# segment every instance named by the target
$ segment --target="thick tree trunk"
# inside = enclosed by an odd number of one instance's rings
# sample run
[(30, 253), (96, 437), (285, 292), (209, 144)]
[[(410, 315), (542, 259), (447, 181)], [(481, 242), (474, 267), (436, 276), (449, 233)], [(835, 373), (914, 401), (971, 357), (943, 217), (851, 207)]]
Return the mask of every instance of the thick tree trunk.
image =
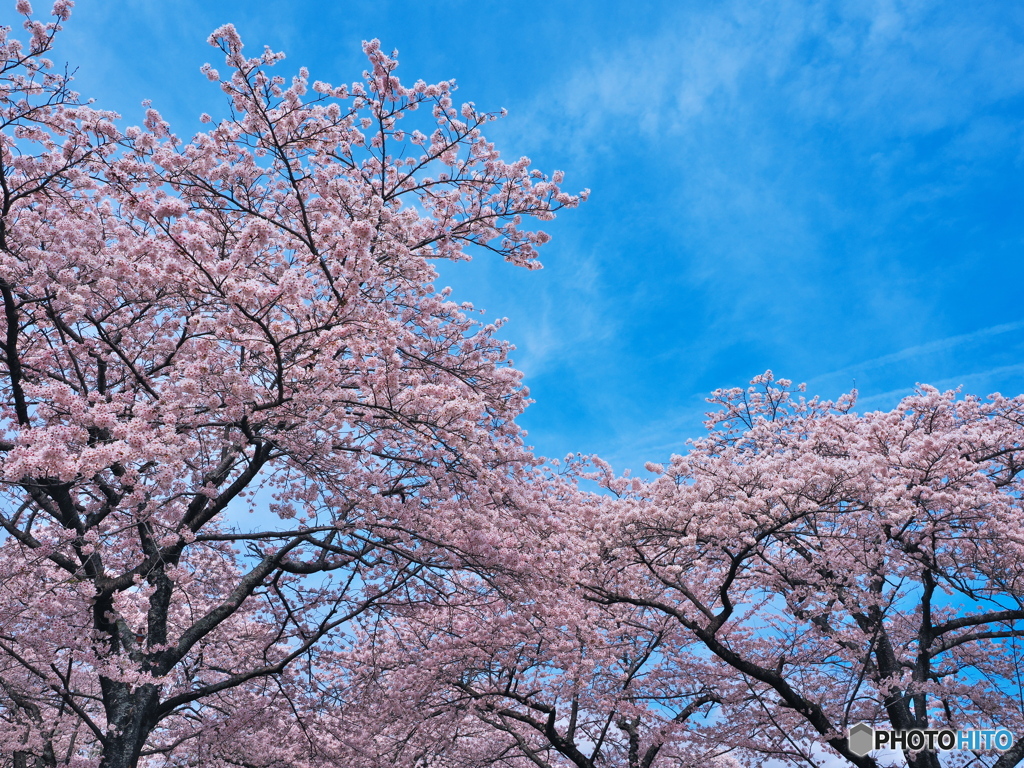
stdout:
[(992, 768), (1009, 768), (1020, 764), (1024, 759), (1024, 737), (1017, 740), (1009, 750), (1003, 753)]
[(159, 702), (159, 687), (154, 685), (145, 685), (132, 688), (123, 683), (104, 681), (103, 688), (109, 726), (106, 743), (103, 749), (100, 768), (136, 768), (145, 743), (156, 721), (156, 715)]

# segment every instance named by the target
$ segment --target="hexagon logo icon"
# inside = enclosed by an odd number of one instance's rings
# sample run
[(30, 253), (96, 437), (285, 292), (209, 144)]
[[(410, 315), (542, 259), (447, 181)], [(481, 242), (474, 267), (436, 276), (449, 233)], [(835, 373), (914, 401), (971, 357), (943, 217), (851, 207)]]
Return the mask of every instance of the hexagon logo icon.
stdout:
[(873, 727), (863, 722), (859, 722), (848, 729), (848, 743), (850, 751), (859, 756), (865, 756), (873, 749), (874, 739), (874, 731)]

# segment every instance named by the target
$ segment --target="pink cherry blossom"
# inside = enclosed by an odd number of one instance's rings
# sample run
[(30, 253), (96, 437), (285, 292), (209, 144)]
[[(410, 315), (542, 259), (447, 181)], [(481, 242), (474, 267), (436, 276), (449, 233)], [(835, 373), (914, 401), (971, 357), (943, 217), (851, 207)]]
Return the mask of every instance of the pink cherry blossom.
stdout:
[[(330, 668), (360, 617), (446, 596), (448, 585), (482, 571), (512, 574), (540, 556), (510, 549), (545, 512), (524, 487), (536, 466), (514, 421), (528, 401), (504, 343), (435, 287), (434, 259), (461, 260), (475, 251), (534, 268), (541, 236), (526, 225), (580, 202), (554, 185), (531, 185), (526, 164), (503, 162), (480, 131), (494, 116), (471, 108), (460, 121), (447, 86), (406, 88), (395, 76), (397, 61), (369, 43), (366, 82), (347, 90), (274, 74), (284, 55), (270, 51), (249, 59), (233, 26), (216, 29), (209, 41), (225, 55), (225, 74), (203, 67), (229, 98), (229, 114), (187, 142), (151, 107), (141, 127), (120, 128), (114, 116), (82, 105), (61, 77), (35, 78), (59, 26), (28, 18), (29, 46), (5, 38), (0, 179), (0, 355), (0, 473), (3, 477), (0, 551), (0, 754), (20, 765), (132, 766), (222, 762), (241, 755), (268, 766), (325, 764), (303, 733), (333, 716), (316, 697), (336, 678)], [(53, 12), (62, 21), (72, 4), (60, 1)], [(412, 136), (438, 136), (429, 149)]]
[[(721, 695), (723, 718), (747, 724), (747, 735), (733, 745), (752, 754), (813, 762), (815, 748), (829, 750), (857, 766), (882, 765), (875, 758), (850, 752), (845, 729), (861, 720), (889, 730), (1005, 728), (1017, 735), (1012, 748), (986, 764), (1013, 766), (1024, 756), (1024, 709), (1020, 701), (1021, 640), (1024, 636), (1024, 536), (1021, 532), (1021, 472), (1024, 467), (1024, 397), (980, 399), (923, 387), (890, 412), (852, 413), (856, 393), (832, 403), (795, 397), (790, 383), (767, 372), (746, 389), (718, 390), (710, 399), (722, 409), (708, 416), (709, 434), (664, 465), (647, 465), (657, 478), (638, 485), (598, 464), (586, 473), (616, 495), (604, 502), (602, 527), (595, 531), (590, 514), (578, 522), (581, 540), (593, 542), (594, 556), (580, 583), (598, 604), (663, 617), (746, 688), (745, 696)], [(935, 768), (941, 763), (935, 751), (906, 752), (908, 766)], [(679, 675), (690, 665), (680, 655)]]

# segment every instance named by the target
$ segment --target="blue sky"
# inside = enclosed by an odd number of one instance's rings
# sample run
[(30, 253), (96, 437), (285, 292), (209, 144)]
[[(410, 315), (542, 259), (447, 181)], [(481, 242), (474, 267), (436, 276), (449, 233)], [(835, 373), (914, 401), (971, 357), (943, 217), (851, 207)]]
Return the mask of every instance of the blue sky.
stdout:
[[(444, 268), (441, 282), (494, 317), (509, 317), (504, 330), (536, 402), (521, 420), (539, 454), (599, 453), (620, 469), (662, 460), (701, 433), (705, 394), (715, 387), (738, 386), (768, 368), (830, 398), (858, 386), (861, 410), (890, 408), (919, 381), (978, 394), (1024, 392), (1024, 4), (1009, 2), (677, 2), (494, 2), (378, 0), (372, 3), (187, 0), (79, 0), (53, 58), (77, 66), (77, 90), (137, 124), (147, 97), (183, 137), (199, 129), (198, 114), (224, 115), (224, 96), (199, 73), (201, 63), (222, 63), (205, 41), (212, 29), (230, 20), (253, 52), (265, 44), (288, 53), (283, 72), (307, 65), (314, 80), (354, 82), (365, 67), (359, 42), (374, 36), (399, 52), (403, 79), (458, 80), (457, 98), (510, 113), (488, 133), (507, 157), (530, 156), (542, 170), (564, 169), (570, 191), (590, 187), (591, 201), (544, 227), (555, 237), (543, 252), (544, 271), (528, 272), (483, 258)], [(0, 18), (18, 24), (10, 8)]]

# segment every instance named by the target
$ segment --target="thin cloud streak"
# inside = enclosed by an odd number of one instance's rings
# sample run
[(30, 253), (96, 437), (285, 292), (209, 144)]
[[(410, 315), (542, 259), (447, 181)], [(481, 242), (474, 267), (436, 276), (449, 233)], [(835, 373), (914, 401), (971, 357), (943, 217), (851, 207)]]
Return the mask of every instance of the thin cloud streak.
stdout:
[[(866, 360), (814, 377), (813, 382), (830, 379), (909, 360), (940, 352), (946, 351), (1006, 333), (1024, 329), (1024, 320), (985, 328), (969, 333), (956, 335), (909, 347), (893, 353)], [(998, 368), (992, 371), (1002, 371), (1011, 367)]]

